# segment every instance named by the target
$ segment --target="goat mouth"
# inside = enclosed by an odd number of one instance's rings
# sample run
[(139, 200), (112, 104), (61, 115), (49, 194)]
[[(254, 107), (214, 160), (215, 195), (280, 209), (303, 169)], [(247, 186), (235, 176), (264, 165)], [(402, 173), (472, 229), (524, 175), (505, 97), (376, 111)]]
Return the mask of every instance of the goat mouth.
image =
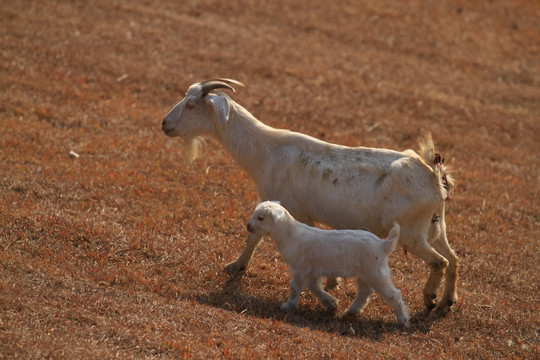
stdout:
[(168, 136), (173, 137), (174, 135), (174, 129), (170, 128), (168, 129), (162, 128), (162, 131)]

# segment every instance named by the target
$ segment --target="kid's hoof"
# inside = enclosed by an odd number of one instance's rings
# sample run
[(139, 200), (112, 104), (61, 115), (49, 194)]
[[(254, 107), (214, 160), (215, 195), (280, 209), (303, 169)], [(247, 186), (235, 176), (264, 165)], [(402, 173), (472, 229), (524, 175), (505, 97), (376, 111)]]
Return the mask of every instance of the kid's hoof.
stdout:
[(228, 264), (224, 267), (224, 269), (225, 271), (231, 274), (240, 273), (245, 271), (246, 269), (247, 268), (243, 265), (236, 262), (232, 262)]
[(327, 311), (334, 314), (337, 312), (337, 307), (338, 309), (337, 303), (332, 303), (334, 304), (327, 305), (325, 306)]
[(400, 326), (404, 328), (405, 329), (409, 329), (410, 327), (410, 323), (408, 319), (406, 321), (398, 322), (398, 326)]
[(298, 307), (296, 305), (288, 303), (283, 303), (280, 307), (282, 311), (288, 312), (292, 312), (298, 310)]
[(337, 289), (340, 283), (340, 278), (338, 278), (328, 277), (326, 283), (325, 290), (330, 290)]

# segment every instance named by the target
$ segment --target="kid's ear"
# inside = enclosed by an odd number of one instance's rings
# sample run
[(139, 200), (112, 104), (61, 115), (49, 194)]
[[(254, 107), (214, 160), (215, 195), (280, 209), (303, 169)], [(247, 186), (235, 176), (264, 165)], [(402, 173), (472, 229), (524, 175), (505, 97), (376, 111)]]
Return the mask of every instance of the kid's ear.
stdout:
[(271, 215), (274, 222), (277, 222), (280, 218), (284, 216), (284, 211), (281, 209), (272, 209), (271, 211)]
[(228, 121), (230, 112), (230, 108), (228, 100), (225, 96), (213, 95), (206, 95), (207, 103), (212, 106), (218, 120), (222, 125)]

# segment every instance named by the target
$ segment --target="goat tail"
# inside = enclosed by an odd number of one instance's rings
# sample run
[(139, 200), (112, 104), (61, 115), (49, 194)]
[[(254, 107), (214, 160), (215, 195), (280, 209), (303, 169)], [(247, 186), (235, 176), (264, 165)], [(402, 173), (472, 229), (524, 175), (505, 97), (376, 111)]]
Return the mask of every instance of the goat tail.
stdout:
[(393, 228), (391, 230), (388, 236), (384, 242), (384, 248), (387, 254), (389, 254), (395, 250), (400, 236), (400, 227), (398, 223), (394, 222)]
[(427, 133), (424, 139), (420, 139), (420, 155), (424, 162), (431, 167), (439, 179), (439, 180), (445, 200), (449, 200), (450, 196), (454, 189), (456, 184), (455, 180), (452, 174), (452, 169), (448, 166), (444, 164), (445, 159), (441, 157), (440, 153), (435, 152), (435, 147), (431, 133)]

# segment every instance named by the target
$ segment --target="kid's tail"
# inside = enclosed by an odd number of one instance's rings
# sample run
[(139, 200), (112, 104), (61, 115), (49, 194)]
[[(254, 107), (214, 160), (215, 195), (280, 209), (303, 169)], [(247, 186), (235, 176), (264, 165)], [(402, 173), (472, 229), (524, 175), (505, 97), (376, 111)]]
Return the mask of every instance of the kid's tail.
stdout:
[(399, 239), (400, 233), (400, 227), (398, 223), (394, 222), (394, 225), (385, 241), (384, 242), (384, 248), (387, 254), (389, 254), (395, 250)]

